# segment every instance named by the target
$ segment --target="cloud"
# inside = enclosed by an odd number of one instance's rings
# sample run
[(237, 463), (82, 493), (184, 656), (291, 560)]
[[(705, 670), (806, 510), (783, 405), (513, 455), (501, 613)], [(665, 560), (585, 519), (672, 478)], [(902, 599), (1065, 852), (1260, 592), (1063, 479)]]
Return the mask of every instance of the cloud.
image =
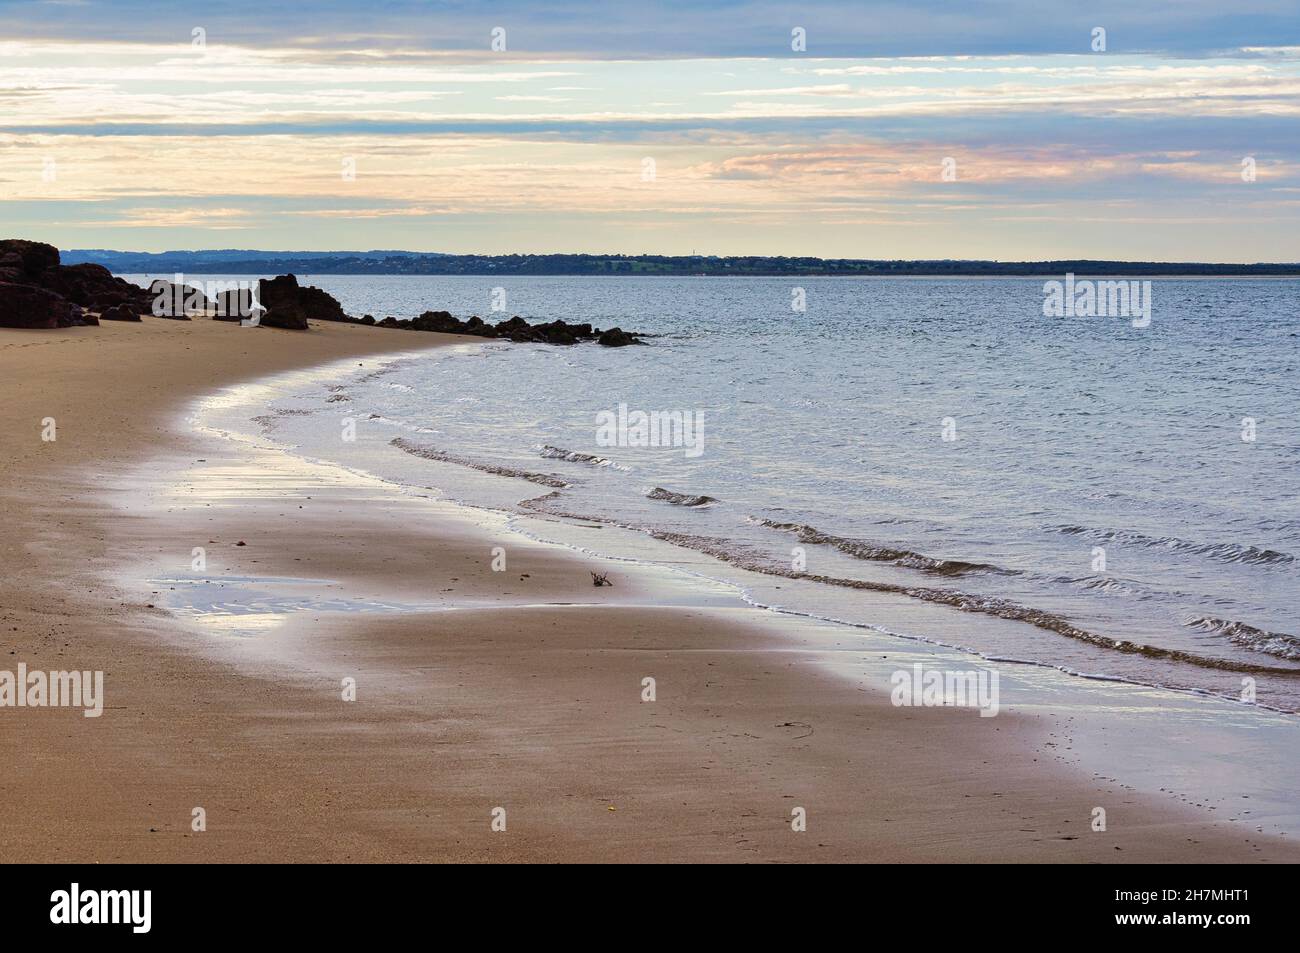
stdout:
[[(559, 36), (505, 5), (473, 29), (481, 39), (499, 14), (508, 29), (510, 53), (423, 49), (420, 31), (389, 29), (387, 5), (378, 5), (373, 22), (331, 33), (348, 12), (328, 5), (307, 5), (299, 29), (246, 35), (198, 6), (189, 25), (165, 18), (148, 42), (89, 33), (90, 18), (68, 37), (0, 42), (0, 204), (8, 221), (34, 235), (58, 226), (100, 244), (139, 232), (202, 244), (209, 233), (238, 229), (252, 246), (296, 238), (303, 230), (336, 247), (392, 244), (436, 222), (440, 241), (520, 247), (623, 247), (629, 233), (654, 236), (660, 250), (682, 241), (720, 251), (757, 247), (793, 253), (863, 253), (862, 237), (893, 222), (932, 247), (973, 257), (1050, 244), (1059, 221), (1128, 217), (1141, 227), (1131, 240), (1185, 249), (1192, 238), (1160, 228), (1237, 216), (1247, 237), (1253, 221), (1279, 254), (1300, 257), (1294, 200), (1279, 191), (1300, 187), (1300, 50), (1283, 29), (1220, 55), (1125, 54), (1135, 41), (1120, 19), (1111, 27), (1112, 53), (942, 53), (917, 40), (903, 56), (830, 56), (820, 44), (835, 33), (808, 20), (812, 55), (787, 50), (788, 18), (763, 5), (736, 3), (708, 14), (774, 46), (766, 55), (657, 58), (616, 56), (634, 15), (623, 10), (583, 28), (580, 56), (562, 57), (542, 41)], [(966, 22), (977, 40), (992, 34), (969, 10), (942, 22)], [(1258, 180), (1247, 187), (1238, 173), (1244, 155), (1257, 158)], [(912, 11), (891, 9), (884, 22), (912, 30)], [(1200, 241), (1229, 243), (1232, 229), (1213, 228)], [(956, 181), (940, 180), (941, 161), (955, 159)], [(206, 28), (206, 47), (191, 47), (191, 28)], [(655, 179), (640, 176), (646, 157), (655, 159)], [(1190, 19), (1209, 15), (1193, 1)]]
[[(257, 47), (292, 45), (305, 50), (342, 51), (343, 58), (414, 58), (433, 55), (476, 57), (515, 55), (593, 59), (796, 57), (790, 46), (791, 28), (804, 28), (810, 57), (1035, 54), (1088, 52), (1092, 27), (1106, 25), (1110, 50), (1199, 56), (1266, 46), (1300, 46), (1300, 22), (1292, 4), (1278, 0), (1241, 0), (1231, 5), (1214, 0), (1135, 4), (1128, 0), (1097, 0), (1084, 6), (1070, 0), (993, 0), (962, 6), (943, 0), (826, 0), (794, 7), (771, 0), (721, 0), (708, 4), (611, 3), (591, 0), (546, 4), (521, 0), (431, 5), (425, 0), (388, 0), (381, 4), (357, 4), (348, 0), (225, 0), (218, 6), (204, 0), (115, 0), (111, 3), (14, 2), (0, 10), (0, 34), (25, 38), (94, 36), (116, 41), (133, 41), (169, 35), (188, 45), (192, 27), (203, 25), (211, 42)], [(491, 53), (491, 29), (506, 28), (508, 54)]]

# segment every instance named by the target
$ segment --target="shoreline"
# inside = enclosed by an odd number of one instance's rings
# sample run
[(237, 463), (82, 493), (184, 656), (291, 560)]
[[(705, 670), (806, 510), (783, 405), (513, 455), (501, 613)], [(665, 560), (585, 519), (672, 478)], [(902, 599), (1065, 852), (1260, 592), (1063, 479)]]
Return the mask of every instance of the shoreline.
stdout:
[[(415, 453), (430, 464), (433, 479), (466, 467), (476, 470), (479, 481), (498, 483), (507, 488), (491, 503), (449, 496), (448, 500), (470, 512), (482, 511), (505, 514), (515, 530), (536, 541), (553, 543), (580, 552), (590, 552), (641, 566), (669, 567), (713, 584), (731, 587), (746, 604), (790, 617), (874, 632), (955, 652), (983, 661), (1054, 670), (1071, 677), (1163, 692), (1220, 703), (1239, 701), (1235, 694), (1097, 670), (1083, 670), (1048, 658), (1012, 657), (929, 634), (893, 630), (884, 625), (839, 617), (829, 610), (800, 607), (772, 598), (784, 586), (806, 582), (800, 576), (753, 564), (638, 525), (587, 514), (528, 508), (535, 491), (519, 486), (517, 479), (538, 483), (546, 474), (483, 463), (473, 458), (474, 448), (461, 448), (430, 455)], [(302, 402), (305, 388), (328, 384), (328, 391), (342, 393), (358, 382), (349, 360), (313, 368), (308, 375), (295, 371), (258, 380), (255, 395), (239, 385), (198, 401), (190, 415), (202, 430), (252, 444), (273, 440), (285, 452), (312, 463), (336, 467), (385, 483), (397, 492), (408, 488), (406, 483), (355, 465), (308, 455), (299, 447), (281, 444), (273, 416), (257, 415), (263, 401)], [(246, 406), (237, 415), (240, 421), (257, 422), (264, 433), (259, 437), (200, 422), (237, 403)], [(383, 375), (394, 366), (418, 362), (420, 351), (404, 351), (386, 355), (379, 371), (366, 371), (365, 378)], [(622, 552), (601, 552), (587, 549), (579, 539), (595, 543), (614, 535), (620, 536)], [(1246, 709), (1281, 715), (1298, 715), (1298, 711), (1255, 700)], [(868, 600), (881, 591), (863, 588), (854, 594)], [(816, 589), (842, 581), (818, 577)], [(599, 523), (599, 534), (582, 534), (582, 527), (594, 528)], [(481, 341), (459, 345), (471, 351), (482, 346)], [(317, 410), (294, 409), (292, 414), (313, 414)], [(569, 527), (569, 532), (546, 532), (559, 527)], [(689, 562), (696, 570), (683, 568)], [(440, 485), (439, 494), (449, 492)]]
[[(634, 274), (521, 272), (510, 273), (509, 277), (524, 279), (591, 279), (646, 278), (659, 279), (708, 278), (747, 278), (793, 280), (808, 278), (836, 278), (852, 280), (891, 279), (966, 281), (992, 279), (1030, 280), (1060, 280), (1068, 272), (1052, 273), (887, 274), (781, 273), (755, 274), (700, 273), (665, 274), (643, 273)], [(1123, 280), (1215, 280), (1269, 280), (1300, 281), (1300, 271), (1281, 274), (1142, 273), (1072, 272), (1077, 278)], [(501, 275), (491, 271), (460, 273), (433, 273), (410, 275), (404, 272), (344, 272), (303, 270), (296, 275), (303, 280), (336, 277), (414, 277), (438, 279), (500, 279)], [(228, 275), (246, 277), (264, 277), (272, 275), (273, 271), (192, 271), (184, 272), (188, 277), (202, 277), (206, 275)], [(172, 278), (177, 272), (129, 271), (119, 273), (124, 277)]]
[[(392, 340), (347, 325), (297, 333), (146, 321), (142, 327), (94, 331), (9, 332), (0, 349), (18, 417), (60, 419), (58, 442), (21, 447), (6, 462), (6, 505), (17, 514), (6, 549), (6, 577), (20, 580), (2, 646), (12, 660), (54, 669), (62, 657), (106, 670), (106, 711), (84, 725), (68, 711), (0, 711), (14, 728), (0, 743), (16, 771), (1, 783), (0, 835), (10, 859), (145, 860), (859, 860), (1128, 861), (1297, 859), (1293, 844), (1056, 764), (1040, 723), (1012, 715), (981, 721), (970, 711), (893, 707), (875, 689), (829, 670), (859, 664), (864, 643), (840, 633), (796, 634), (758, 610), (664, 589), (651, 571), (618, 566), (620, 587), (594, 592), (584, 574), (595, 559), (511, 541), (509, 573), (491, 573), (492, 520), (457, 522), (427, 498), (396, 498), (297, 464), (175, 431), (175, 400), (348, 356), (365, 361), (393, 355)], [(193, 543), (210, 549), (214, 575), (307, 580), (307, 595), (415, 606), (395, 611), (302, 607), (261, 636), (215, 637), (196, 651), (194, 631), (143, 593), (103, 584), (150, 560), (188, 564)], [(357, 703), (340, 702), (337, 675), (360, 672)], [(504, 802), (512, 820), (506, 835), (491, 833), (489, 809)], [(1109, 831), (1088, 832), (1091, 806), (1112, 805)], [(790, 831), (789, 805), (808, 807), (808, 833)], [(208, 832), (189, 832), (192, 807), (208, 810)], [(660, 686), (654, 705), (639, 698), (647, 674)], [(60, 386), (35, 395), (33, 382), (50, 371)], [(70, 833), (52, 852), (47, 832), (60, 824)], [(468, 343), (435, 335), (428, 346)], [(102, 787), (87, 798), (87, 773)]]
[[(698, 587), (726, 609), (751, 608), (751, 621), (815, 640), (861, 639), (860, 654), (923, 659), (927, 665), (962, 671), (990, 667), (1004, 675), (1008, 710), (1042, 716), (1049, 732), (1070, 732), (1077, 757), (1068, 759), (1071, 766), (1098, 776), (1116, 775), (1132, 789), (1230, 813), (1245, 808), (1255, 831), (1295, 836), (1300, 830), (1300, 819), (1288, 795), (1300, 785), (1300, 773), (1285, 768), (1300, 723), (1289, 713), (1258, 702), (1251, 706), (1217, 693), (1104, 674), (1090, 674), (1048, 661), (988, 654), (936, 636), (854, 621), (774, 602), (773, 577), (760, 571), (738, 568), (706, 551), (645, 536), (646, 530), (586, 517), (534, 514), (513, 501), (534, 495), (514, 475), (478, 477), (506, 487), (495, 504), (448, 498), (451, 520), (486, 518), (532, 541), (550, 545), (566, 556), (576, 553), (633, 574), (656, 577), (655, 604), (675, 604), (667, 594)], [(349, 391), (357, 376), (342, 362), (309, 375), (293, 374), (260, 380), (255, 393), (243, 395), (241, 411), (221, 416), (257, 422), (266, 435), (277, 433), (272, 419), (256, 416), (264, 400), (281, 407), (287, 402), (305, 414), (306, 391)], [(897, 666), (837, 662), (825, 668), (887, 698)], [(306, 459), (291, 444), (289, 456), (345, 471), (396, 493), (409, 492), (411, 485), (333, 460)], [(437, 459), (422, 477), (441, 487), (448, 472), (477, 464)], [(1160, 739), (1173, 736), (1195, 739), (1204, 750), (1171, 753)], [(378, 371), (367, 371), (365, 377), (386, 374), (389, 367), (418, 360), (418, 356), (393, 354)], [(1237, 760), (1231, 779), (1221, 776), (1221, 759)], [(877, 601), (874, 612), (888, 616), (886, 604)], [(241, 441), (255, 446), (260, 439), (245, 433)], [(1052, 707), (1066, 708), (1068, 715), (1051, 712)]]

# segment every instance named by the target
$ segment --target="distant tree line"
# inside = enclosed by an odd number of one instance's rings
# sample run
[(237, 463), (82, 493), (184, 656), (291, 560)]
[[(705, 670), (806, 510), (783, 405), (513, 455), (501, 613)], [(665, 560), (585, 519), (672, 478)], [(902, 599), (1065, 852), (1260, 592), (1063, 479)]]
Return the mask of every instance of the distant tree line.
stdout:
[(957, 260), (876, 260), (770, 256), (681, 256), (562, 254), (532, 255), (456, 255), (409, 253), (289, 253), (280, 258), (273, 252), (230, 251), (228, 257), (212, 252), (168, 252), (152, 254), (96, 250), (64, 253), (65, 262), (96, 262), (117, 273), (333, 274), (346, 275), (557, 275), (580, 276), (619, 275), (670, 276), (1057, 276), (1072, 272), (1077, 275), (1154, 276), (1180, 275), (1269, 276), (1300, 276), (1300, 263), (1270, 263), (1130, 262), (1095, 260), (1016, 262)]

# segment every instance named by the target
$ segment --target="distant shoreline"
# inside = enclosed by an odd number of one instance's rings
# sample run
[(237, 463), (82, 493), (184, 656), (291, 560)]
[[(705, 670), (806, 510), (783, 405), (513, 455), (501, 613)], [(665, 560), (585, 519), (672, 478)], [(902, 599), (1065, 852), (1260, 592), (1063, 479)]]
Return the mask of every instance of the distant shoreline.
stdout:
[(1129, 262), (1108, 260), (1068, 259), (1034, 262), (1009, 262), (956, 260), (880, 260), (801, 258), (762, 256), (637, 256), (569, 254), (543, 255), (454, 255), (392, 251), (322, 253), (302, 251), (266, 252), (239, 249), (145, 253), (93, 249), (64, 251), (64, 264), (94, 263), (118, 274), (161, 274), (165, 273), (462, 276), (489, 277), (726, 277), (730, 276), (790, 278), (835, 277), (903, 277), (936, 278), (1012, 277), (1020, 278), (1059, 277), (1067, 273), (1088, 277), (1161, 278), (1300, 277), (1300, 263)]
[[(1062, 278), (1067, 272), (1030, 274), (964, 274), (942, 273), (890, 274), (862, 274), (810, 273), (795, 275), (771, 274), (717, 274), (607, 275), (583, 273), (512, 273), (510, 277), (523, 278), (609, 278), (632, 277), (657, 278), (836, 278), (850, 280), (888, 280), (897, 279), (938, 280), (958, 280), (971, 278), (1016, 280)], [(1156, 280), (1300, 280), (1300, 269), (1293, 273), (1269, 274), (1131, 273), (1126, 274), (1082, 271), (1073, 273), (1080, 277), (1121, 280), (1138, 278)], [(330, 276), (347, 277), (502, 277), (500, 272), (451, 273), (345, 272), (301, 269), (293, 273), (301, 277)], [(203, 269), (189, 269), (187, 273), (193, 275), (213, 274), (260, 277), (273, 274), (274, 270), (226, 270), (209, 266)], [(174, 271), (145, 270), (141, 271), (113, 271), (117, 275), (168, 275)]]

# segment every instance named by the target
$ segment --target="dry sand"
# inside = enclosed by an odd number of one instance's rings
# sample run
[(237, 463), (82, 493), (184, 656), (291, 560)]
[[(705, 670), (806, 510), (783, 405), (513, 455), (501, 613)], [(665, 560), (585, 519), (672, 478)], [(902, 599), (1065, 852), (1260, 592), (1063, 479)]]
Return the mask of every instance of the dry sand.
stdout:
[[(186, 402), (228, 384), (287, 369), (464, 339), (325, 324), (305, 333), (145, 319), (143, 323), (36, 332), (0, 331), (4, 475), (0, 668), (104, 669), (107, 710), (95, 720), (69, 709), (0, 709), (0, 858), (11, 861), (996, 861), (1089, 862), (1297, 860), (1298, 848), (1188, 807), (1094, 779), (1050, 756), (1042, 723), (1010, 714), (983, 720), (964, 710), (891, 707), (888, 697), (833, 674), (826, 659), (862, 649), (845, 633), (794, 628), (762, 610), (687, 603), (658, 591), (647, 574), (614, 564), (615, 588), (592, 589), (587, 572), (603, 564), (551, 546), (513, 544), (508, 572), (491, 572), (492, 525), (449, 516), (446, 508), (305, 468), (261, 468), (233, 443), (187, 433), (175, 417)], [(165, 584), (149, 584), (139, 565), (187, 567), (192, 545), (206, 546), (212, 574), (314, 578), (334, 597), (419, 601), (438, 611), (393, 613), (301, 613), (257, 636), (206, 631), (164, 609)], [(1092, 806), (1107, 805), (1108, 831), (1089, 831)], [(807, 809), (807, 832), (791, 830), (792, 808)], [(57, 419), (57, 441), (39, 439), (44, 417)], [(357, 679), (357, 701), (341, 700), (341, 679)], [(643, 677), (656, 678), (657, 701), (641, 701)], [(491, 831), (491, 811), (506, 808), (507, 831)], [(206, 810), (207, 831), (191, 831), (193, 808)]]

